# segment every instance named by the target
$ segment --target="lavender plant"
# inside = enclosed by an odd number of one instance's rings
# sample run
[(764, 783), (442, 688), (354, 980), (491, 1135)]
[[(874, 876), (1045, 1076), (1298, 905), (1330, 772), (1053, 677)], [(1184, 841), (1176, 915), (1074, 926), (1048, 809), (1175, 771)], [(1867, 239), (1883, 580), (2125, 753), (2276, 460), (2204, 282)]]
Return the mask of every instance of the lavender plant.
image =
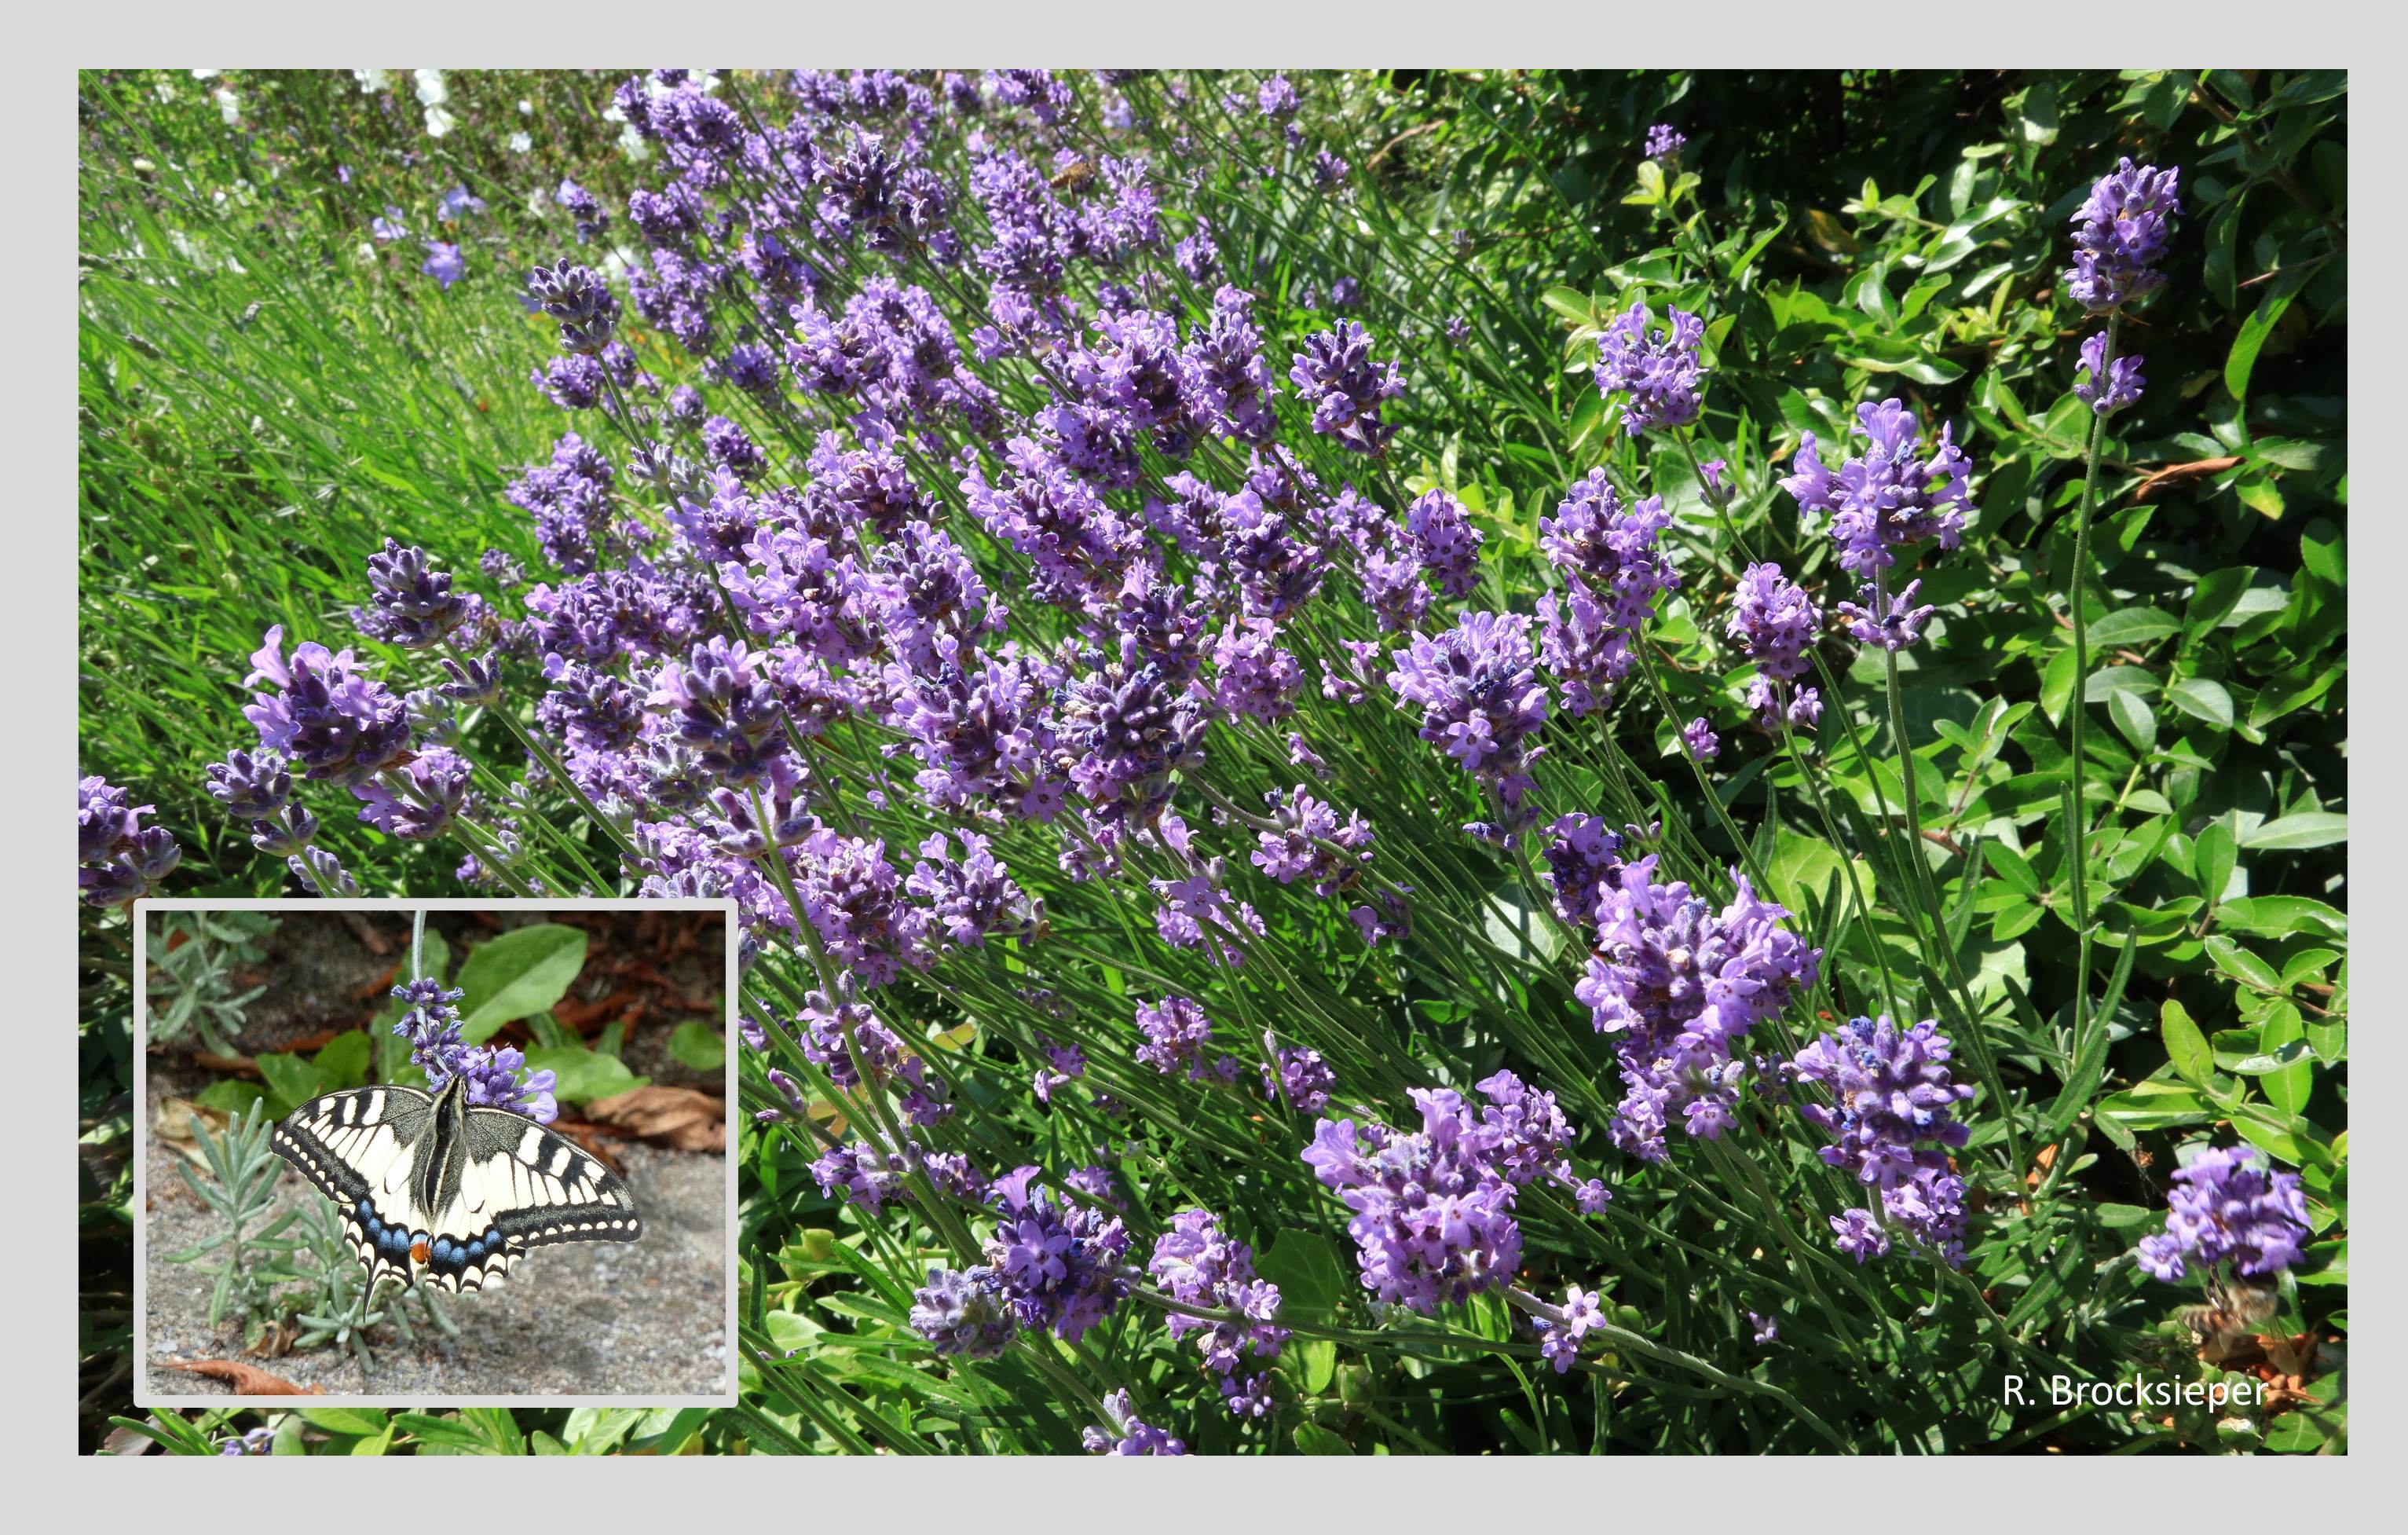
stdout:
[[(2090, 434), (2070, 565), (1998, 575), (2000, 524), (2049, 498), (2014, 438), (2043, 428), (1998, 395), (1925, 395), (1940, 367), (1763, 276), (1760, 228), (1718, 235), (1697, 168), (1724, 153), (1701, 111), (1647, 133), (1631, 200), (1663, 242), (1577, 298), (1567, 392), (1532, 381), (1553, 337), (1467, 345), (1500, 309), (1461, 238), (1413, 217), (1327, 79), (656, 72), (617, 82), (608, 105), (645, 157), (621, 205), (564, 183), (556, 243), (519, 264), (555, 354), (492, 379), (556, 418), (505, 481), (514, 553), (438, 534), (362, 552), (351, 637), (269, 628), (244, 741), (209, 790), (261, 848), (329, 894), (347, 880), (318, 815), (442, 853), (471, 886), (732, 897), (744, 925), (746, 1192), (768, 1243), (747, 1279), (748, 1427), (797, 1446), (920, 1446), (890, 1389), (979, 1407), (926, 1437), (946, 1449), (1327, 1448), (1453, 1421), (1375, 1415), (1422, 1370), (1524, 1370), (1532, 1436), (1557, 1447), (1571, 1403), (1683, 1445), (1733, 1433), (1772, 1447), (1982, 1443), (1995, 1427), (1956, 1364), (1966, 1349), (2081, 1375), (2112, 1367), (2035, 1316), (2063, 1253), (2104, 1229), (2077, 1183), (2100, 1107), (2139, 947), (2213, 943), (2214, 837), (2166, 811), (2154, 847), (2087, 828), (2139, 807), (2143, 759), (2109, 811), (2087, 758), (2089, 522), (2104, 432), (2145, 407), (2116, 328), (2134, 301), (2163, 291), (2175, 178), (2126, 165), (2086, 204), (2065, 292), (2107, 326), (2056, 383)], [(2071, 753), (2003, 704), (1969, 718), (1934, 702), (1986, 635), (1985, 581), (2028, 606), (2067, 599)], [(1989, 874), (2076, 940), (2063, 1019), (2036, 1005)], [(422, 1064), (542, 1103), (508, 1062), (462, 1056), (437, 983), (405, 993)], [(2108, 931), (2100, 909), (2178, 836), (2204, 904)], [(1907, 262), (1940, 285), (1900, 303), (1885, 267), (1846, 297), (1879, 323), (1919, 323), (1985, 225)], [(481, 255), (424, 271), (447, 306), (500, 280)], [(2266, 966), (2254, 1045), (2282, 1034), (2283, 973)], [(1858, 218), (1914, 223), (1920, 205), (1866, 190)], [(1510, 428), (1477, 425), (1483, 395), (1513, 401)], [(1709, 1389), (1739, 1403), (1716, 1425), (1688, 1401)], [(908, 1389), (853, 1365), (882, 1350)]]

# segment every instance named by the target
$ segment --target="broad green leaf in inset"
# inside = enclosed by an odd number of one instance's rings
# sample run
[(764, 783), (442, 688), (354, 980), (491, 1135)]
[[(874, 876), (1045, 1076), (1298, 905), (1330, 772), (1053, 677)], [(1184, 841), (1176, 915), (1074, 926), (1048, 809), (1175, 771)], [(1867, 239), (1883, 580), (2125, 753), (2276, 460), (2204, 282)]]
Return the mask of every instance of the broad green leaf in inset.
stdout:
[(2310, 933), (2321, 938), (2346, 940), (2349, 926), (2347, 915), (2324, 901), (2301, 896), (2265, 896), (2235, 898), (2223, 904), (2219, 911), (2219, 925), (2263, 937), (2281, 938), (2296, 933)]
[(699, 1020), (691, 1019), (681, 1024), (672, 1033), (666, 1048), (673, 1058), (693, 1069), (704, 1071), (717, 1070), (725, 1063), (726, 1044), (715, 1030)]
[(234, 1079), (225, 1079), (211, 1084), (194, 1096), (192, 1101), (201, 1107), (219, 1111), (233, 1115), (246, 1112), (251, 1106), (266, 1097), (266, 1090), (258, 1083)]
[(2207, 952), (2219, 969), (2243, 983), (2267, 991), (2278, 990), (2279, 980), (2275, 971), (2260, 957), (2241, 946), (2229, 937), (2217, 933), (2204, 940)]
[(1308, 1422), (1297, 1425), (1292, 1438), (1299, 1452), (1309, 1456), (1352, 1456), (1354, 1452), (1346, 1442), (1335, 1433), (1315, 1424)]
[(371, 1051), (370, 1038), (364, 1031), (352, 1030), (339, 1035), (316, 1054), (314, 1064), (332, 1090), (363, 1085), (366, 1080)]
[(637, 1076), (618, 1058), (579, 1047), (539, 1049), (527, 1054), (528, 1071), (550, 1069), (557, 1074), (553, 1096), (563, 1101), (583, 1103), (649, 1084), (650, 1078)]
[(255, 1056), (256, 1064), (267, 1085), (271, 1113), (280, 1118), (296, 1107), (332, 1089), (325, 1076), (316, 1065), (292, 1053), (272, 1053)]
[(303, 1408), (296, 1410), (296, 1415), (310, 1425), (327, 1432), (348, 1435), (371, 1435), (382, 1431), (388, 1422), (385, 1410), (337, 1408)]
[(561, 1001), (583, 966), (588, 940), (584, 930), (557, 924), (541, 924), (509, 931), (472, 950), (462, 967), (456, 984), (466, 993), (460, 1003), (463, 1039), (472, 1043), (486, 1040), (505, 1024), (551, 1008)]
[(1298, 1384), (1306, 1396), (1316, 1396), (1326, 1390), (1334, 1378), (1337, 1357), (1335, 1341), (1327, 1339), (1312, 1339), (1289, 1344), (1297, 1358), (1302, 1377)]

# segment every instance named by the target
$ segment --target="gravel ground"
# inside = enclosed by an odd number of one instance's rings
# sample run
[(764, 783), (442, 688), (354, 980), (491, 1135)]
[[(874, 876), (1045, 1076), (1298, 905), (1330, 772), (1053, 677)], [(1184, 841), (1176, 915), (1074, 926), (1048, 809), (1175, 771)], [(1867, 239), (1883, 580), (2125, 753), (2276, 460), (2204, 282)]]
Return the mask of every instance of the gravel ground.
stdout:
[[(176, 1153), (149, 1138), (144, 1392), (222, 1397), (230, 1388), (207, 1377), (150, 1369), (149, 1361), (230, 1358), (249, 1361), (301, 1386), (320, 1385), (331, 1396), (702, 1396), (725, 1392), (729, 1368), (726, 1325), (726, 1159), (630, 1143), (619, 1150), (627, 1182), (647, 1225), (636, 1244), (568, 1244), (538, 1248), (493, 1293), (443, 1299), (461, 1336), (446, 1339), (416, 1315), (413, 1343), (404, 1344), (389, 1324), (369, 1341), (377, 1370), (365, 1378), (354, 1356), (326, 1348), (265, 1359), (244, 1354), (238, 1327), (212, 1334), (208, 1325), (208, 1283), (189, 1267), (163, 1263), (161, 1255), (194, 1245), (218, 1230), (216, 1217), (199, 1203), (175, 1169)], [(279, 1209), (321, 1197), (289, 1169), (279, 1186)]]

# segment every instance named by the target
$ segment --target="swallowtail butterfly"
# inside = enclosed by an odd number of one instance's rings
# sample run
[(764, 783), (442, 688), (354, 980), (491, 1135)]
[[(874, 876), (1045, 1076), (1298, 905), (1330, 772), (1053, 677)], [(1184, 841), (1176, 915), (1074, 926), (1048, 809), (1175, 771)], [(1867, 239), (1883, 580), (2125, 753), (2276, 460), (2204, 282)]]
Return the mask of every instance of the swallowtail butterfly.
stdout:
[(638, 1240), (640, 1221), (624, 1181), (561, 1135), (515, 1112), (466, 1104), (464, 1080), (455, 1077), (437, 1095), (394, 1084), (330, 1093), (303, 1105), (275, 1128), (272, 1146), (337, 1204), (373, 1288), (388, 1275), (404, 1287), (425, 1283), (452, 1293), (480, 1290), (499, 1283), (529, 1248), (557, 1242)]

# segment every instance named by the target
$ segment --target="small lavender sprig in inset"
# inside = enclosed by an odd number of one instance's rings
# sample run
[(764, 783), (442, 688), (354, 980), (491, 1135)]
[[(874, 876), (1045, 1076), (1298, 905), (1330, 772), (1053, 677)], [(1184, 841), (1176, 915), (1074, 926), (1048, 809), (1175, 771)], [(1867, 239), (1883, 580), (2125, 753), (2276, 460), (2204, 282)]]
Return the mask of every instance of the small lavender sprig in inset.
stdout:
[(424, 1070), (429, 1091), (440, 1093), (455, 1077), (465, 1079), (470, 1104), (513, 1111), (544, 1125), (557, 1118), (555, 1072), (548, 1069), (524, 1075), (525, 1056), (516, 1049), (467, 1045), (461, 1038), (462, 1020), (456, 1005), (466, 991), (445, 989), (437, 979), (421, 978), (394, 986), (391, 995), (408, 1004), (393, 1033), (410, 1041), (412, 1061)]

